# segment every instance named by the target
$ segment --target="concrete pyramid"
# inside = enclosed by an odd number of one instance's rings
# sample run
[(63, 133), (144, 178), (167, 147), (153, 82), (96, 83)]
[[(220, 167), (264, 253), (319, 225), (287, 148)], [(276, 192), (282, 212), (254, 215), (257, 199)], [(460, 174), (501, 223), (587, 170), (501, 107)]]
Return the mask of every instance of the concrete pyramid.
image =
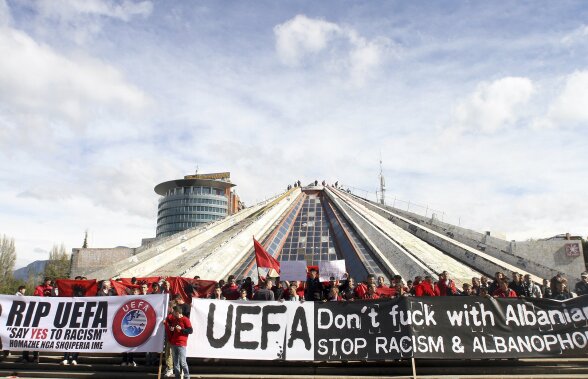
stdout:
[(198, 274), (202, 279), (220, 280), (233, 273), (239, 277), (257, 276), (252, 241), (252, 235), (263, 244), (268, 252), (280, 261), (306, 261), (307, 265), (318, 265), (318, 261), (344, 259), (350, 275), (362, 281), (368, 273), (390, 277), (397, 274), (406, 279), (411, 279), (418, 275), (431, 275), (435, 278), (443, 271), (448, 271), (457, 283), (470, 282), (472, 277), (484, 275), (492, 277), (499, 270), (510, 276), (513, 271), (531, 275), (534, 281), (541, 283), (543, 278), (550, 278), (562, 271), (570, 277), (577, 277), (584, 268), (583, 255), (565, 258), (565, 241), (556, 241), (549, 248), (559, 257), (531, 259), (525, 249), (513, 249), (513, 243), (401, 210), (372, 202), (331, 186), (297, 187), (224, 219), (159, 239), (134, 251), (133, 255), (100, 269), (83, 272), (86, 276), (99, 279), (120, 277), (179, 276), (192, 277)]

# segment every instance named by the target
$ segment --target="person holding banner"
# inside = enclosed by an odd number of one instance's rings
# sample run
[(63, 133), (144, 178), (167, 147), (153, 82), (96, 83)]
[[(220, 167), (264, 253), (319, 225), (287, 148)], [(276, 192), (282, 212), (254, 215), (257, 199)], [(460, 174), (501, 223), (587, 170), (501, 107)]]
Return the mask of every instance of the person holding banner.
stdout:
[(246, 289), (241, 289), (240, 292), (240, 296), (238, 300), (241, 301), (249, 301), (248, 294)]
[(191, 307), (190, 304), (186, 304), (181, 294), (177, 294), (173, 296), (173, 301), (175, 301), (175, 305), (181, 306), (182, 308), (182, 313), (184, 316), (189, 318), (190, 316)]
[(379, 276), (377, 282), (378, 283), (377, 288), (388, 288), (387, 284), (386, 286), (386, 281), (384, 276)]
[(237, 283), (235, 275), (229, 275), (228, 279), (228, 283), (223, 286), (222, 289), (222, 293), (225, 298), (229, 300), (235, 300), (239, 298), (239, 287)]
[(164, 294), (171, 294), (171, 286), (169, 281), (167, 280), (163, 280), (162, 283), (162, 288), (161, 293)]
[[(173, 369), (174, 368), (173, 359), (170, 342), (168, 337), (167, 339), (167, 329), (166, 331), (166, 335), (164, 347), (164, 358), (166, 366), (166, 370), (164, 374), (165, 377), (171, 377), (175, 376)], [(174, 306), (179, 305), (175, 297), (168, 302), (168, 314), (166, 318), (173, 314), (173, 310)], [(177, 296), (182, 297), (178, 294)], [(164, 322), (165, 325), (165, 319)]]
[(304, 297), (299, 296), (297, 292), (298, 287), (296, 283), (292, 283), (289, 287), (289, 294), (288, 301), (304, 301)]
[[(31, 362), (39, 363), (39, 352), (37, 351), (31, 352), (33, 353), (33, 357), (31, 360), (30, 356), (30, 352), (26, 350), (23, 350), (21, 357), (16, 361), (20, 363)], [(46, 278), (43, 285), (39, 285), (37, 288), (48, 285), (48, 281), (50, 285), (50, 279)], [(44, 296), (43, 291), (40, 291), (41, 295), (38, 296)], [(25, 296), (23, 291), (20, 296)], [(39, 293), (36, 288), (35, 293)]]
[(555, 289), (550, 298), (556, 300), (566, 300), (572, 298), (572, 296), (568, 290), (567, 291), (567, 286), (566, 281), (561, 280), (563, 281), (560, 281), (556, 282)]
[(181, 306), (177, 305), (173, 307), (173, 313), (168, 316), (164, 322), (166, 326), (168, 341), (171, 347), (173, 360), (175, 378), (180, 379), (182, 372), (184, 379), (189, 379), (190, 377), (189, 370), (186, 359), (186, 349), (188, 337), (193, 331), (190, 319), (183, 315)]
[(340, 293), (345, 301), (353, 301), (357, 299), (356, 287), (355, 283), (355, 279), (351, 277), (348, 277), (347, 283), (339, 287), (340, 291)]
[(479, 291), (481, 286), (480, 279), (481, 278), (476, 277), (472, 277), (471, 281), (472, 282), (471, 287), (471, 288), (473, 295), (479, 295)]
[(517, 296), (516, 292), (510, 288), (509, 289), (509, 284), (507, 280), (505, 279), (501, 281), (500, 280), (499, 287), (492, 295), (496, 298), (516, 298)]
[(323, 300), (324, 302), (331, 293), (331, 289), (336, 287), (339, 294), (339, 286), (338, 286), (336, 278), (333, 276), (332, 275), (329, 279), (329, 283), (325, 285), (323, 285)]
[(115, 296), (117, 295), (115, 290), (111, 288), (111, 284), (109, 280), (103, 280), (101, 283), (100, 288), (97, 293), (96, 296)]
[(343, 299), (339, 294), (339, 288), (336, 286), (331, 286), (330, 289), (329, 293), (327, 294), (323, 300), (323, 302), (332, 301), (343, 301)]
[(450, 279), (450, 275), (447, 271), (443, 271), (439, 276), (439, 280), (438, 285), (440, 296), (453, 296), (458, 294), (458, 292), (454, 281)]
[(150, 294), (161, 294), (161, 288), (159, 282), (154, 282), (152, 283), (151, 284), (151, 290)]
[(496, 272), (494, 277), (494, 281), (488, 285), (488, 293), (493, 295), (495, 291), (497, 291), (500, 287), (500, 283), (504, 280), (506, 280), (504, 273), (500, 272)]
[(438, 296), (438, 294), (434, 285), (433, 284), (433, 280), (431, 276), (427, 275), (426, 277), (425, 275), (425, 280), (419, 283), (415, 288), (415, 296), (417, 297), (430, 296), (428, 297)]
[(274, 289), (274, 296), (276, 301), (281, 301), (288, 300), (289, 294), (289, 287), (290, 285), (288, 281), (280, 281), (280, 286), (276, 286)]
[(33, 295), (34, 296), (42, 296), (40, 297), (48, 296), (52, 296), (53, 289), (52, 282), (51, 278), (46, 277), (44, 280), (43, 284), (41, 284), (35, 288)]
[(310, 271), (310, 277), (307, 279), (305, 291), (305, 300), (310, 301), (321, 301), (323, 296), (323, 286), (318, 277), (316, 269), (312, 268)]
[(392, 289), (394, 290), (393, 293), (392, 297), (403, 297), (410, 296), (410, 295), (406, 290), (406, 289), (401, 282), (400, 283), (396, 283), (394, 288)]
[(26, 291), (26, 287), (22, 285), (20, 286), (19, 286), (17, 291), (15, 295), (18, 296), (25, 296)]
[(267, 279), (263, 285), (263, 287), (254, 293), (253, 300), (260, 301), (274, 301), (275, 299), (275, 295), (273, 291), (272, 292), (273, 283), (272, 279)]
[(210, 298), (212, 299), (219, 300), (226, 300), (222, 293), (222, 287), (219, 282), (219, 284), (216, 285), (213, 293), (212, 293)]
[(366, 300), (375, 300), (380, 298), (380, 297), (377, 292), (377, 286), (375, 283), (371, 283), (368, 287), (368, 291), (364, 294), (363, 299)]
[(587, 273), (586, 271), (581, 273), (581, 281), (577, 282), (575, 286), (575, 291), (578, 296), (582, 296), (583, 295), (588, 294), (588, 271)]
[(524, 280), (522, 285), (523, 291), (523, 296), (525, 297), (540, 298), (543, 296), (542, 295), (540, 287), (531, 280), (530, 274), (525, 274), (524, 276)]
[(363, 299), (366, 294), (368, 293), (369, 287), (373, 284), (377, 286), (377, 282), (376, 277), (374, 274), (368, 274), (366, 278), (366, 282), (362, 283), (359, 284), (356, 289), (357, 296), (362, 299)]

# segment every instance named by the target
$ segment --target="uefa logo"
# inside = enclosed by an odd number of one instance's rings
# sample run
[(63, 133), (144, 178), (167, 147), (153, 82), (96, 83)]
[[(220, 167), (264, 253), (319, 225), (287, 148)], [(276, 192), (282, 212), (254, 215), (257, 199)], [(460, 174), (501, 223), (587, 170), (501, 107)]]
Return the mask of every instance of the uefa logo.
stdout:
[(121, 327), (124, 334), (128, 337), (137, 337), (144, 332), (147, 322), (147, 318), (142, 310), (135, 309), (129, 311), (125, 314), (123, 318)]
[(156, 314), (151, 304), (144, 300), (140, 299), (135, 299), (123, 304), (115, 314), (113, 322), (113, 334), (117, 342), (122, 345), (128, 347), (137, 347), (144, 343), (151, 335), (155, 327), (156, 321)]

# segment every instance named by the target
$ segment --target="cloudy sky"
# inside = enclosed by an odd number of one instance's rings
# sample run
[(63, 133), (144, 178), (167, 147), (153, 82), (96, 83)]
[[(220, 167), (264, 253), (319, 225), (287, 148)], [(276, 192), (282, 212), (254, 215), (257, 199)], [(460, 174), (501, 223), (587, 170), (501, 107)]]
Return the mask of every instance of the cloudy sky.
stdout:
[(152, 189), (157, 183), (191, 174), (198, 164), (201, 172), (230, 171), (242, 199), (249, 205), (280, 191), (296, 179), (336, 181), (367, 191), (372, 198), (377, 188), (381, 152), (390, 204), (397, 198), (443, 211), (445, 220), (475, 229), (505, 232), (508, 239), (542, 238), (566, 232), (587, 236), (588, 228), (587, 203), (588, 173), (588, 4), (584, 1), (461, 2), (457, 1), (308, 1), (284, 2), (48, 0), (44, 1), (0, 0), (0, 233), (15, 237), (19, 266), (47, 257), (51, 245), (63, 242), (68, 249), (81, 246), (85, 229), (89, 230), (91, 247), (138, 246), (141, 238), (155, 235), (157, 196)]

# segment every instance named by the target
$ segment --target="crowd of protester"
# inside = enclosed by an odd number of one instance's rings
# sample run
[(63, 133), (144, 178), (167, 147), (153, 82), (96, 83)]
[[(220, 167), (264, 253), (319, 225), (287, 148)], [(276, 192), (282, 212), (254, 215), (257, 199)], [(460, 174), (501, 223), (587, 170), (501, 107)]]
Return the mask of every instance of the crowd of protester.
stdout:
[[(347, 280), (339, 280), (331, 276), (329, 281), (321, 281), (316, 269), (311, 268), (306, 281), (281, 281), (277, 278), (260, 279), (256, 285), (250, 276), (239, 281), (233, 274), (217, 283), (208, 291), (202, 294), (194, 290), (189, 295), (173, 292), (169, 281), (163, 278), (151, 283), (135, 278), (131, 279), (122, 295), (136, 295), (169, 294), (168, 316), (165, 321), (166, 329), (165, 359), (166, 377), (179, 377), (180, 370), (184, 372), (184, 378), (189, 375), (185, 361), (186, 336), (193, 332), (189, 322), (191, 305), (186, 302), (186, 296), (195, 297), (205, 297), (218, 300), (263, 301), (345, 301), (370, 300), (411, 296), (419, 297), (428, 296), (472, 296), (502, 298), (545, 298), (557, 300), (565, 300), (576, 296), (588, 294), (588, 272), (583, 272), (580, 280), (571, 292), (565, 275), (559, 274), (549, 280), (544, 278), (542, 285), (533, 282), (530, 275), (513, 272), (510, 279), (501, 272), (496, 272), (492, 280), (485, 276), (473, 277), (470, 283), (465, 283), (459, 288), (448, 272), (444, 271), (435, 278), (429, 275), (419, 276), (406, 281), (400, 275), (396, 275), (389, 280), (382, 276), (368, 275), (362, 283), (347, 275)], [(59, 295), (57, 288), (49, 277), (35, 288), (33, 295), (46, 297)], [(96, 296), (121, 296), (114, 288), (111, 279), (98, 282)], [(66, 352), (61, 363), (65, 365), (77, 365), (78, 353)], [(121, 366), (136, 366), (135, 353), (123, 353)], [(147, 353), (145, 359), (146, 365), (158, 365), (159, 353)], [(24, 351), (20, 361), (39, 361), (38, 351), (31, 353)], [(26, 287), (20, 286), (16, 296), (26, 296)], [(201, 277), (194, 277), (193, 283), (199, 283)], [(76, 277), (75, 280), (88, 280), (84, 277)], [(75, 296), (92, 295), (86, 292)]]
[(410, 296), (475, 296), (501, 298), (545, 298), (557, 300), (565, 300), (580, 295), (588, 294), (588, 272), (581, 273), (581, 280), (575, 285), (574, 292), (569, 288), (567, 278), (561, 273), (549, 280), (545, 279), (542, 285), (533, 282), (529, 274), (523, 275), (514, 271), (510, 280), (503, 272), (497, 272), (492, 280), (484, 276), (471, 278), (471, 283), (465, 283), (459, 288), (448, 272), (444, 271), (435, 278), (429, 275), (416, 277), (406, 281), (398, 274), (388, 281), (386, 277), (369, 274), (365, 281), (359, 283), (352, 277), (341, 281), (331, 276), (330, 281), (320, 282), (317, 270), (311, 269), (307, 281), (281, 281), (277, 278), (269, 278), (255, 286), (250, 277), (239, 281), (232, 274), (227, 281), (221, 280), (215, 287), (210, 298), (219, 300), (318, 301), (345, 301), (364, 300)]

